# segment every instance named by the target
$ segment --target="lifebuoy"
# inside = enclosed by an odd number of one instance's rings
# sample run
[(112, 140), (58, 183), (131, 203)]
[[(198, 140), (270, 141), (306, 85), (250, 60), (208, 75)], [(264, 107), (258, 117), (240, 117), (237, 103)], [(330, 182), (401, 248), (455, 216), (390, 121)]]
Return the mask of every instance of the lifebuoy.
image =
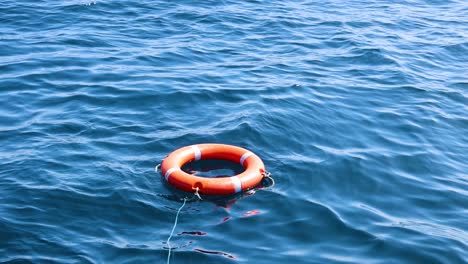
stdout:
[[(169, 154), (163, 161), (161, 165), (162, 175), (168, 183), (177, 188), (187, 192), (194, 192), (198, 189), (199, 193), (207, 195), (228, 195), (251, 189), (260, 183), (266, 171), (262, 160), (252, 152), (243, 148), (235, 146), (222, 144), (199, 144), (180, 148)], [(230, 177), (208, 178), (188, 174), (180, 169), (183, 165), (196, 160), (206, 160), (209, 159), (227, 160), (233, 162), (239, 163), (246, 169), (241, 173)]]

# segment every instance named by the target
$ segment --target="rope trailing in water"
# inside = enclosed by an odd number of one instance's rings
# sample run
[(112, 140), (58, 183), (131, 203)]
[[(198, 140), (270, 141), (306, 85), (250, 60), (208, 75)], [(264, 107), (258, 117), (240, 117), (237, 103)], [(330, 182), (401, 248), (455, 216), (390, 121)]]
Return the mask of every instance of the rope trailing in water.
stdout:
[(177, 211), (173, 227), (169, 237), (168, 238), (166, 242), (166, 243), (168, 247), (168, 251), (167, 264), (171, 263), (170, 262), (171, 248), (170, 244), (170, 240), (172, 237), (178, 222), (178, 218), (181, 211), (186, 204), (187, 201), (202, 200), (203, 200), (200, 195), (199, 192), (199, 188), (197, 187), (195, 191), (194, 196), (191, 198), (190, 199), (186, 197), (183, 199), (183, 203), (181, 207)]
[(177, 225), (179, 215), (182, 209), (185, 205), (188, 199), (184, 197), (182, 206), (178, 209), (175, 219), (173, 227), (169, 237), (168, 238), (166, 243), (168, 247), (168, 251), (167, 264), (171, 263), (170, 262), (171, 248), (170, 244), (170, 240), (172, 237), (174, 232)]

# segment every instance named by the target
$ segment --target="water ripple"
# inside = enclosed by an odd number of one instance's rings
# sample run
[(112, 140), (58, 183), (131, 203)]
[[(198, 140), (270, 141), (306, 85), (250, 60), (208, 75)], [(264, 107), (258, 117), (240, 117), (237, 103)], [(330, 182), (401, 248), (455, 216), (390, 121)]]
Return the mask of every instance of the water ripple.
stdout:
[(0, 9), (0, 263), (124, 263), (161, 262), (167, 259), (166, 241), (183, 193), (175, 191), (153, 169), (173, 149), (205, 141), (241, 145), (259, 154), (277, 185), (223, 199), (219, 198), (189, 203), (180, 216), (171, 263), (228, 263), (253, 261), (260, 263), (464, 263), (468, 257), (467, 213), (468, 79), (467, 6), (464, 1), (343, 1), (171, 1), (57, 1), (5, 0)]

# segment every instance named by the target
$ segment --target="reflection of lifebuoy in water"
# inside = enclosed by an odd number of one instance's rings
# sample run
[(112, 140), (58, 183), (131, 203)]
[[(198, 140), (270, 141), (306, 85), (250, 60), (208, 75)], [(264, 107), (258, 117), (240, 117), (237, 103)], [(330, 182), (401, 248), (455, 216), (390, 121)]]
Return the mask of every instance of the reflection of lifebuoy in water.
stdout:
[[(172, 185), (177, 188), (187, 192), (194, 192), (198, 189), (199, 193), (207, 195), (228, 195), (251, 189), (259, 184), (266, 172), (262, 160), (255, 154), (243, 148), (230, 145), (218, 144), (199, 144), (181, 148), (176, 150), (168, 155), (161, 164), (162, 174), (167, 181)], [(208, 159), (226, 160), (233, 162), (239, 163), (246, 169), (242, 173), (230, 177), (208, 178), (191, 175), (181, 170), (182, 166), (187, 163), (198, 160), (206, 160)]]

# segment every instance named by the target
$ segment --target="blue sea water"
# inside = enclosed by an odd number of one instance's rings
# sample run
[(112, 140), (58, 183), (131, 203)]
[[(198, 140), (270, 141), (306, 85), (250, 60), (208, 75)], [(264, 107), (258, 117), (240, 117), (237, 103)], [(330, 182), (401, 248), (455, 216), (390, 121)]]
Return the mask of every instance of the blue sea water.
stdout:
[(468, 2), (460, 0), (337, 1), (222, 1), (36, 0), (3, 0), (0, 6), (0, 263), (166, 263), (168, 248), (166, 242), (181, 204), (180, 195), (169, 188), (153, 168), (169, 153), (182, 146), (210, 142), (239, 145), (260, 155), (277, 184), (221, 203), (207, 200), (189, 203), (182, 209), (172, 242), (171, 263), (468, 263)]

